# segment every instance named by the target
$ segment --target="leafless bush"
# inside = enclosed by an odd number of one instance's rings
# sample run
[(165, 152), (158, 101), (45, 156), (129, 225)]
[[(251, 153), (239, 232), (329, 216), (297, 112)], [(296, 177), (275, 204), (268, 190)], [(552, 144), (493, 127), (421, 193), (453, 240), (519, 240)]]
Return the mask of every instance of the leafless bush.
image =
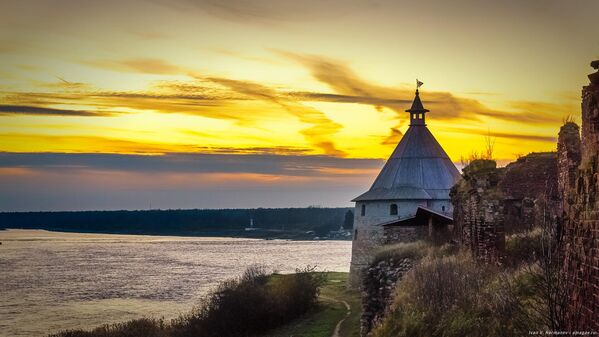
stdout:
[(294, 275), (269, 275), (263, 266), (254, 266), (247, 269), (241, 277), (221, 283), (216, 290), (207, 297), (202, 304), (190, 313), (179, 317), (167, 323), (161, 320), (145, 319), (134, 320), (119, 324), (107, 325), (88, 331), (79, 330), (62, 332), (49, 337), (200, 337), (241, 337), (258, 335), (292, 320), (316, 306), (319, 289), (324, 280), (324, 274), (316, 273), (314, 267), (299, 268)]
[(558, 331), (565, 330), (566, 326), (565, 317), (565, 311), (568, 299), (565, 280), (562, 274), (563, 266), (562, 242), (563, 242), (560, 218), (554, 215), (550, 208), (555, 207), (545, 198), (539, 198), (536, 203), (537, 212), (540, 214), (540, 220), (538, 224), (540, 231), (539, 243), (540, 247), (540, 255), (538, 261), (538, 269), (530, 270), (531, 275), (535, 276), (535, 286), (542, 299), (542, 303), (538, 305), (539, 309), (546, 309), (542, 312), (547, 325), (554, 331)]
[(486, 136), (485, 134), (485, 145), (484, 158), (482, 159), (492, 160), (495, 146), (496, 138), (492, 136), (490, 131), (489, 129)]
[(496, 137), (493, 137), (489, 129), (487, 133), (484, 137), (484, 148), (482, 151), (472, 150), (468, 156), (460, 155), (460, 161), (462, 168), (467, 166), (473, 161), (482, 159), (487, 160), (493, 160), (496, 140)]

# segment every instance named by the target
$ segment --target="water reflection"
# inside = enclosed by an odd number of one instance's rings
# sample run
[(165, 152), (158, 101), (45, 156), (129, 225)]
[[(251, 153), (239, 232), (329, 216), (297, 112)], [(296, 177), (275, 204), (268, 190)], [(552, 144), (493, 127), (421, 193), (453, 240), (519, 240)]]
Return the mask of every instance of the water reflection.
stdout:
[(0, 336), (41, 336), (60, 329), (84, 328), (144, 316), (171, 317), (188, 310), (218, 282), (240, 274), (248, 265), (259, 263), (282, 272), (291, 272), (307, 265), (318, 265), (320, 269), (334, 271), (348, 271), (351, 243), (347, 241), (297, 241), (174, 237), (60, 233), (32, 230), (9, 230), (0, 232)]

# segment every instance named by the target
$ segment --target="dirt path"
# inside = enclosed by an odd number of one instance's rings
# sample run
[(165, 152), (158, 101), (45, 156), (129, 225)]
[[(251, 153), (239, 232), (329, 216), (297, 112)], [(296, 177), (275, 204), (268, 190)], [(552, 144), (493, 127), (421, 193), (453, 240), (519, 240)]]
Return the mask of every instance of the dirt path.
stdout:
[(333, 334), (332, 337), (340, 337), (340, 335), (339, 334), (342, 323), (350, 316), (351, 312), (351, 308), (349, 304), (345, 301), (344, 300), (338, 301), (340, 300), (335, 300), (335, 301), (343, 303), (345, 305), (347, 312), (346, 311), (346, 316), (338, 322), (336, 326)]
[(329, 272), (325, 274), (326, 278), (325, 283), (322, 285), (318, 299), (319, 303), (319, 307), (300, 318), (281, 327), (276, 329), (265, 335), (270, 337), (281, 336), (306, 336), (335, 337), (359, 337), (361, 308), (361, 299), (359, 293), (347, 289), (348, 273)]

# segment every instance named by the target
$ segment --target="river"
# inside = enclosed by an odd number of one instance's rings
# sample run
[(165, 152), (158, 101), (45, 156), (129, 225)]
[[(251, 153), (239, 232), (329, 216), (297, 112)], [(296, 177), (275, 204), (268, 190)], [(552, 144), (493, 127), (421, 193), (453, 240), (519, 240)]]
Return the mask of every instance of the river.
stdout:
[(238, 276), (250, 265), (261, 264), (272, 270), (286, 273), (310, 265), (326, 271), (348, 271), (351, 252), (351, 241), (297, 241), (224, 238), (64, 233), (35, 230), (0, 230), (0, 332), (0, 336), (42, 336), (64, 329), (89, 328), (106, 323), (112, 323), (140, 317), (160, 317), (171, 318), (188, 311), (222, 280)]

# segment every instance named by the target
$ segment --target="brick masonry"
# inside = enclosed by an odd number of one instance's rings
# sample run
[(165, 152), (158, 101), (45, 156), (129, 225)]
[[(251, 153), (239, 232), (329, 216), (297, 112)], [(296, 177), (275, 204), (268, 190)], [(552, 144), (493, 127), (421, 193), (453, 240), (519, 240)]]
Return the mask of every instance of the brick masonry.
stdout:
[(564, 193), (565, 202), (563, 207), (564, 217), (564, 274), (569, 299), (566, 314), (566, 323), (570, 331), (590, 331), (599, 332), (599, 202), (597, 198), (599, 165), (599, 74), (589, 75), (592, 83), (582, 89), (582, 133), (580, 142), (576, 139), (575, 126), (562, 127), (558, 143), (559, 155), (559, 187)]
[(504, 233), (503, 194), (499, 188), (498, 184), (503, 175), (503, 170), (496, 168), (496, 163), (491, 160), (475, 160), (463, 169), (463, 178), (455, 185), (450, 194), (454, 208), (454, 225), (461, 244), (469, 248), (474, 256), (486, 262), (492, 263), (501, 261), (504, 244)]
[[(582, 90), (582, 133), (575, 123), (567, 122), (560, 129), (556, 153), (534, 153), (521, 158), (502, 169), (496, 168), (494, 162), (486, 160), (476, 160), (464, 169), (463, 179), (452, 189), (451, 196), (454, 207), (454, 224), (457, 236), (462, 245), (470, 248), (474, 256), (489, 263), (501, 262), (505, 233), (526, 229), (551, 217), (558, 228), (557, 233), (563, 233), (562, 241), (563, 275), (565, 279), (568, 297), (565, 321), (569, 331), (599, 333), (599, 199), (597, 195), (599, 188), (599, 72), (589, 75), (591, 83)], [(542, 218), (539, 211), (539, 204), (545, 206)]]
[[(451, 196), (454, 207), (454, 221), (455, 235), (463, 246), (468, 247), (476, 258), (488, 263), (502, 263), (505, 244), (505, 233), (517, 232), (532, 228), (542, 220), (541, 216), (554, 218), (558, 217), (561, 200), (558, 191), (557, 153), (553, 152), (532, 153), (519, 159), (503, 168), (498, 168), (493, 160), (475, 160), (463, 169), (463, 178), (452, 189)], [(547, 206), (542, 213), (537, 206), (541, 203)]]

